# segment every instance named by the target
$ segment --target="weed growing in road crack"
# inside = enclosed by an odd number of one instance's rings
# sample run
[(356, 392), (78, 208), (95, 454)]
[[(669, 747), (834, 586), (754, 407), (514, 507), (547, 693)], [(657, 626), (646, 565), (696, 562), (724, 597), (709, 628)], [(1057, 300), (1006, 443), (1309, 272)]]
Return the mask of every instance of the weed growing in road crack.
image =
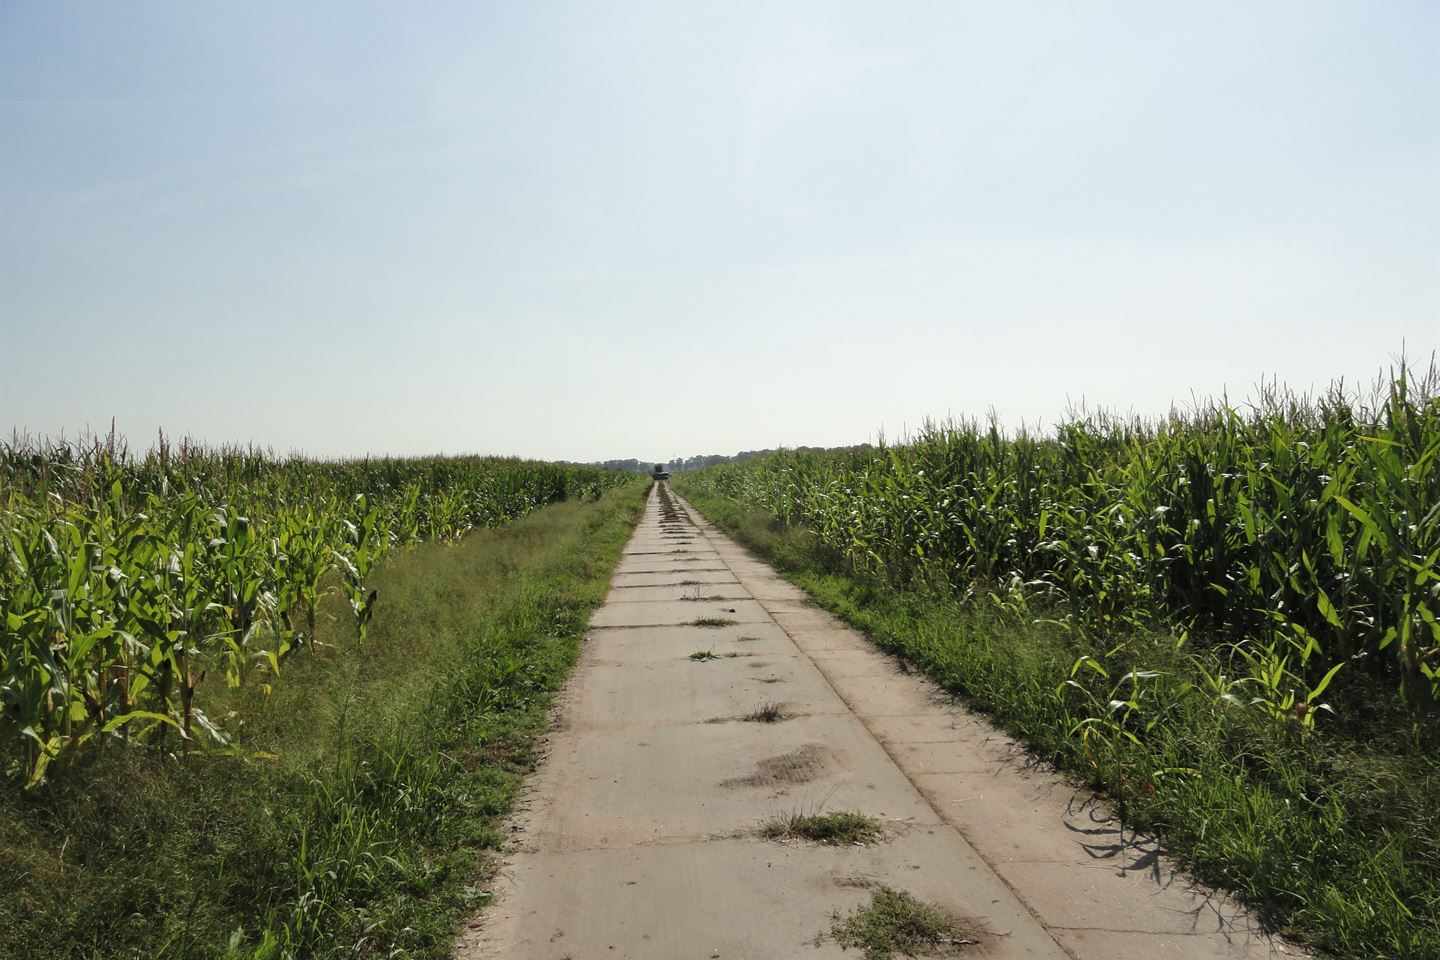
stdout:
[[(908, 893), (883, 886), (873, 891), (870, 904), (842, 917), (838, 910), (833, 915), (829, 937), (844, 949), (855, 947), (863, 951), (865, 960), (889, 960), (897, 954), (909, 957), (958, 955), (964, 947), (979, 944), (979, 930), (976, 923), (951, 916), (937, 906), (919, 900)], [(818, 947), (827, 936), (823, 933), (816, 935), (815, 942)]]
[(715, 628), (735, 625), (736, 621), (723, 617), (702, 617), (692, 621), (687, 625), (699, 627)]
[(742, 718), (746, 722), (774, 723), (789, 719), (791, 715), (785, 711), (782, 704), (774, 702), (766, 702)]
[(791, 813), (778, 815), (762, 824), (758, 833), (764, 838), (777, 841), (802, 840), (831, 845), (859, 845), (877, 842), (882, 836), (881, 829), (875, 820), (857, 811), (834, 811), (827, 813), (806, 814), (797, 811)]
[(697, 651), (689, 655), (688, 659), (699, 662), (703, 662), (712, 660), (721, 659), (719, 655), (710, 650), (705, 650), (701, 651)]

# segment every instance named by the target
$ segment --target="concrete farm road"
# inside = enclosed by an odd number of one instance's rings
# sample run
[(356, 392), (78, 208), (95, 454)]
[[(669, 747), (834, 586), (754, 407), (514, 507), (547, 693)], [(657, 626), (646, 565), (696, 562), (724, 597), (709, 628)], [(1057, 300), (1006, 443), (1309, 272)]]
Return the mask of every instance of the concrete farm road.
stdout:
[[(1266, 936), (1240, 905), (1177, 874), (1152, 841), (1124, 836), (1090, 792), (1036, 763), (1012, 740), (830, 616), (658, 484), (617, 570), (607, 601), (595, 614), (580, 665), (564, 693), (548, 756), (528, 786), (498, 878), (496, 899), (456, 946), (460, 960), (775, 960), (841, 957), (842, 949), (826, 936), (834, 913), (866, 905), (877, 886), (906, 891), (980, 925), (979, 943), (956, 948), (955, 956), (1092, 960), (1300, 957), (1298, 948)], [(879, 821), (884, 838), (875, 844), (834, 846), (760, 839), (757, 827), (779, 814), (857, 810)], [(791, 718), (775, 724), (740, 720), (764, 703), (780, 703)]]

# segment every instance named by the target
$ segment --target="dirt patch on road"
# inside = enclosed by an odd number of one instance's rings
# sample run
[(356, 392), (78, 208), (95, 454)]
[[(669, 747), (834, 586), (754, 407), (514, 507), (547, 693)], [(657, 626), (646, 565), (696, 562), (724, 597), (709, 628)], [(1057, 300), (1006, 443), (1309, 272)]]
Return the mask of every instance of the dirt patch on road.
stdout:
[(833, 758), (833, 754), (823, 744), (807, 744), (791, 752), (763, 759), (756, 764), (755, 772), (748, 776), (723, 781), (721, 787), (760, 787), (799, 784), (814, 780), (826, 770)]

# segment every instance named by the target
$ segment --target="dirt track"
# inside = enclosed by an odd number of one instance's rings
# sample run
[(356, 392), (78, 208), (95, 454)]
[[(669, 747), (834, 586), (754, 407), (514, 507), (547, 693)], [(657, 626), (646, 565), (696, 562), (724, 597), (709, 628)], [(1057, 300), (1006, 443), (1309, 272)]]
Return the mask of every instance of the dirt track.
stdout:
[[(581, 664), (568, 688), (547, 760), (531, 782), (497, 886), (499, 897), (456, 948), (462, 960), (589, 960), (593, 958), (757, 960), (843, 956), (838, 945), (815, 937), (829, 928), (832, 912), (863, 905), (877, 884), (908, 891), (982, 925), (981, 941), (964, 956), (1074, 958), (1078, 960), (1298, 956), (1299, 950), (1261, 935), (1241, 908), (1174, 873), (1150, 841), (1122, 843), (1115, 824), (1088, 793), (1031, 761), (1010, 739), (845, 627), (687, 508), (677, 522), (664, 522), (654, 495), (624, 555), (605, 605), (596, 612)], [(881, 821), (886, 839), (874, 845), (837, 847), (761, 840), (755, 828), (778, 813), (856, 809)], [(767, 702), (780, 702), (793, 717), (777, 724), (738, 719)], [(725, 626), (692, 626), (701, 617), (733, 621)], [(691, 660), (701, 650), (719, 658)]]

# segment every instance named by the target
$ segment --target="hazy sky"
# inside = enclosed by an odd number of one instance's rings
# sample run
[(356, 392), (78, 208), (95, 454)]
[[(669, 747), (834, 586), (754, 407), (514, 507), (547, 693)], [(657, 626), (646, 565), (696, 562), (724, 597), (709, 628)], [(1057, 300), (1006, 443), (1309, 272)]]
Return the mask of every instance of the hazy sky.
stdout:
[(568, 459), (649, 458), (770, 446), (854, 443), (938, 416), (999, 412), (1008, 423), (1056, 420), (1070, 400), (1156, 413), (1199, 392), (1243, 396), (1262, 375), (1305, 387), (1339, 377), (1369, 379), (1403, 347), (1420, 356), (1440, 348), (1440, 4), (1422, 3), (686, 3), (8, 2), (0, 13), (0, 427), (52, 433), (117, 424), (143, 446), (156, 431), (329, 454), (480, 451)]

